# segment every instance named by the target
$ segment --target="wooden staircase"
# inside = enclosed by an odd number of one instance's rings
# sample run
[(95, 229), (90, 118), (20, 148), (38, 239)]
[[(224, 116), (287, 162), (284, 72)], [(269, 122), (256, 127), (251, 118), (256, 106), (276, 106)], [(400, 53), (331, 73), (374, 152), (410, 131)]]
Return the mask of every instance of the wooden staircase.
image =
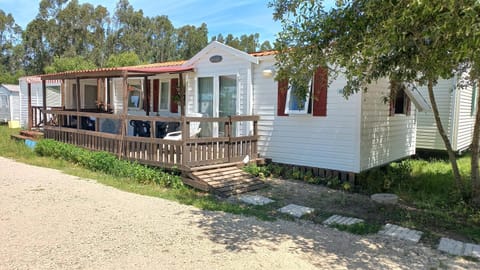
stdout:
[(21, 130), (19, 134), (15, 134), (11, 135), (12, 140), (13, 139), (22, 140), (31, 140), (36, 141), (43, 138), (44, 135), (43, 132), (30, 130)]
[(256, 190), (267, 186), (264, 182), (257, 177), (251, 175), (235, 165), (229, 165), (224, 167), (197, 169), (197, 170), (186, 173), (186, 177), (183, 178), (184, 183), (199, 189), (224, 197)]

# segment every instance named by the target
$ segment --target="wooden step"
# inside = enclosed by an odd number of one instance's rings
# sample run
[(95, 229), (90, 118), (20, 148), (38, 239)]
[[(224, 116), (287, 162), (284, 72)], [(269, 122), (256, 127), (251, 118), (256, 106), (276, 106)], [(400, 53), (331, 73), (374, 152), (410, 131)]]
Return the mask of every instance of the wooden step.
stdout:
[(192, 171), (186, 174), (187, 177), (184, 178), (184, 183), (186, 184), (205, 191), (208, 191), (221, 196), (230, 196), (230, 195), (242, 193), (258, 189), (265, 187), (265, 183), (261, 180), (245, 172), (240, 168), (235, 165), (232, 166), (208, 169), (206, 170)]
[(28, 130), (21, 130), (20, 133), (20, 135), (36, 139), (40, 139), (43, 138), (44, 135), (43, 132)]

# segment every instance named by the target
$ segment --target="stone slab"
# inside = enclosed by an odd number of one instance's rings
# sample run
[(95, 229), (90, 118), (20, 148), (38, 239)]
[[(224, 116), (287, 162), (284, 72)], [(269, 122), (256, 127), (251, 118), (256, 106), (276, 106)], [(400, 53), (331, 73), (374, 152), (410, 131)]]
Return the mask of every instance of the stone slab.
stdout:
[(351, 217), (347, 217), (338, 215), (333, 215), (323, 222), (324, 225), (330, 225), (334, 224), (345, 225), (351, 225), (363, 222), (365, 221), (362, 219), (355, 218)]
[(411, 241), (417, 243), (420, 239), (423, 233), (423, 232), (406, 228), (397, 225), (391, 224), (386, 224), (383, 228), (383, 229), (379, 231), (379, 235), (380, 234), (392, 237), (399, 239)]
[(392, 205), (397, 203), (398, 201), (398, 196), (394, 194), (388, 193), (379, 193), (371, 195), (371, 199), (376, 202), (381, 204)]
[(437, 249), (444, 252), (454, 255), (464, 256), (468, 256), (478, 258), (480, 258), (480, 245), (472, 244), (470, 243), (466, 243), (459, 241), (443, 237), (442, 237), (440, 241), (439, 245)]
[(279, 209), (280, 212), (299, 218), (304, 215), (307, 214), (313, 213), (314, 209), (312, 208), (307, 207), (293, 204), (290, 204), (286, 206)]
[(269, 198), (259, 195), (242, 195), (244, 196), (240, 196), (239, 198), (242, 202), (253, 205), (265, 205), (274, 202), (274, 200), (272, 200)]

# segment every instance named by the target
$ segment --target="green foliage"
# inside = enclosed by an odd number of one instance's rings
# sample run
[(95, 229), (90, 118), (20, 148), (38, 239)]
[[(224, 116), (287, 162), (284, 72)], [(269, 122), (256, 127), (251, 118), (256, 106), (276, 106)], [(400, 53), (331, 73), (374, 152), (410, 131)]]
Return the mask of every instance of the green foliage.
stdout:
[(118, 159), (116, 156), (106, 152), (94, 152), (52, 140), (46, 139), (38, 142), (35, 148), (35, 152), (41, 156), (47, 156), (59, 159), (62, 159), (73, 162), (92, 171), (96, 171), (119, 177), (131, 178), (140, 183), (145, 184), (149, 184), (154, 183), (164, 187), (183, 188), (183, 184), (179, 176), (173, 175), (162, 171), (158, 169)]
[(105, 65), (107, 67), (116, 67), (133, 66), (141, 64), (141, 62), (138, 56), (135, 52), (122, 52), (124, 53), (114, 54), (110, 55)]
[(267, 167), (263, 166), (258, 166), (255, 164), (250, 164), (244, 167), (243, 166), (243, 170), (251, 174), (252, 175), (259, 177), (263, 179), (267, 177), (271, 174)]
[(52, 65), (45, 67), (45, 73), (54, 73), (66, 71), (81, 70), (93, 69), (96, 68), (95, 64), (92, 62), (80, 56), (76, 56), (74, 57), (55, 57)]
[(341, 231), (346, 231), (353, 234), (361, 235), (374, 234), (378, 232), (380, 230), (381, 226), (378, 224), (370, 224), (362, 222), (360, 223), (356, 223), (351, 225), (335, 224), (329, 225), (330, 227), (335, 228)]

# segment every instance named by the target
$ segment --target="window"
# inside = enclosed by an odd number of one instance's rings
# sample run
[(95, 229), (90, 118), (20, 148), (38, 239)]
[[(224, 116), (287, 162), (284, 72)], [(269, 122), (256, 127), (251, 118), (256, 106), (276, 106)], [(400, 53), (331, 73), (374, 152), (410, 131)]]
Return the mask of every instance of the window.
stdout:
[(213, 117), (213, 86), (214, 88), (213, 81), (213, 77), (205, 77), (203, 78), (198, 78), (198, 98), (199, 112), (207, 116), (212, 117)]
[(169, 100), (170, 102), (169, 95), (170, 88), (168, 82), (161, 82), (160, 94), (159, 107), (160, 110), (168, 110), (169, 108)]
[(307, 89), (302, 89), (300, 85), (293, 82), (289, 84), (288, 89), (286, 102), (285, 111), (286, 114), (304, 114), (311, 113), (311, 109), (310, 96), (312, 92), (312, 81), (310, 80), (307, 85)]
[(406, 95), (405, 90), (405, 85), (397, 83), (392, 81), (391, 84), (390, 110), (390, 116), (395, 116), (393, 115), (399, 114), (410, 115), (411, 106), (409, 97)]
[[(277, 116), (287, 116), (290, 114), (310, 114), (315, 117), (319, 116), (323, 117), (327, 116), (328, 69), (324, 67), (319, 67), (315, 72), (313, 77), (304, 88), (302, 94), (297, 93), (302, 91), (302, 89), (287, 80), (282, 80), (278, 81), (277, 108)], [(300, 99), (297, 97), (302, 97), (302, 95), (306, 97)]]
[(128, 88), (128, 108), (133, 108), (137, 109), (141, 108), (141, 103), (142, 99), (141, 94), (141, 89), (140, 85), (129, 85)]
[(474, 116), (476, 114), (477, 110), (477, 104), (478, 88), (476, 83), (474, 83), (472, 89), (471, 109), (471, 116)]
[(98, 90), (96, 85), (85, 85), (84, 92), (84, 108), (88, 109), (97, 108)]

